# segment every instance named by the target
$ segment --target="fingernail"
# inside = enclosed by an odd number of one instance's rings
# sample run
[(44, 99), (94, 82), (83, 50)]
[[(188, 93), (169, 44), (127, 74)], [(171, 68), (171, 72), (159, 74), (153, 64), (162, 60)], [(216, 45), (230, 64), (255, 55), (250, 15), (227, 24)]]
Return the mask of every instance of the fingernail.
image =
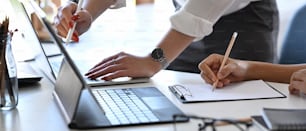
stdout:
[(71, 20), (69, 23), (69, 28), (72, 28), (74, 24), (73, 20), (72, 22)]
[(74, 32), (73, 35), (73, 36), (77, 36), (78, 38), (78, 33)]
[(80, 17), (79, 15), (74, 15), (74, 17), (73, 15), (71, 19), (74, 21), (78, 20)]
[(79, 42), (79, 40), (78, 36), (74, 35), (73, 35), (72, 39), (74, 40), (72, 41)]

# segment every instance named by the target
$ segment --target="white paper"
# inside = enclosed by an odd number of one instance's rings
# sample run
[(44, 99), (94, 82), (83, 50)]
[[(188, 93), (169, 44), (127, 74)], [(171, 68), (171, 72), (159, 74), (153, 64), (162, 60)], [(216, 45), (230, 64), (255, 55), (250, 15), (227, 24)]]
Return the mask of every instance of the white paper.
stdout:
[[(274, 89), (261, 80), (253, 80), (251, 81), (245, 81), (237, 83), (233, 83), (223, 88), (218, 88), (213, 91), (212, 90), (212, 86), (209, 84), (203, 83), (185, 84), (181, 84), (184, 86), (189, 89), (192, 95), (192, 96), (188, 95), (185, 95), (185, 102), (209, 101), (215, 101), (234, 100), (238, 100), (255, 99), (272, 98), (276, 98), (285, 97), (285, 96)], [(187, 90), (181, 90), (183, 92)]]

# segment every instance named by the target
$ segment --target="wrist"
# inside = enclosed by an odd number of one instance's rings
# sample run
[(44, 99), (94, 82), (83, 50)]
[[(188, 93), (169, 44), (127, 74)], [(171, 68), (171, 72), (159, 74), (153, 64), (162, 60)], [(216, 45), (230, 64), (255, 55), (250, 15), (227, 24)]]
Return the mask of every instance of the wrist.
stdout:
[(152, 76), (158, 72), (162, 69), (162, 65), (158, 62), (155, 61), (151, 56), (151, 54), (149, 54), (149, 55), (145, 57), (146, 65), (143, 66), (147, 67), (146, 71), (148, 74), (146, 75), (151, 76)]
[(169, 64), (166, 57), (165, 56), (163, 49), (158, 47), (159, 48), (155, 48), (151, 53), (151, 56), (152, 60), (156, 62), (157, 63), (159, 63), (160, 67), (160, 69), (165, 69)]
[(245, 73), (244, 80), (251, 80), (258, 79), (261, 77), (259, 76), (261, 72), (260, 67), (258, 70), (257, 66), (259, 66), (256, 62), (248, 61), (242, 61), (239, 63), (243, 63), (240, 65), (244, 65), (240, 67), (244, 68), (241, 70), (244, 70)]

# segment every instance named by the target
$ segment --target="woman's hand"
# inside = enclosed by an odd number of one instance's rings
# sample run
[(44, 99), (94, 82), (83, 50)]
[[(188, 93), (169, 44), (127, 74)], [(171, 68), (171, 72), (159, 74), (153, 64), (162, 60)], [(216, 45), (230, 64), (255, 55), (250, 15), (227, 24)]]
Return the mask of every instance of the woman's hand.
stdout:
[(232, 82), (235, 82), (244, 80), (246, 74), (247, 68), (247, 62), (237, 60), (229, 58), (226, 63), (224, 67), (218, 72), (224, 57), (224, 56), (216, 54), (212, 54), (202, 61), (198, 66), (201, 71), (201, 76), (207, 83), (212, 84), (219, 79), (219, 82), (217, 83), (217, 87), (223, 87), (227, 85)]
[(302, 69), (300, 70), (299, 70), (295, 72), (292, 74), (289, 86), (289, 92), (292, 94), (299, 94), (297, 93), (301, 92), (305, 94), (306, 94), (306, 69)]
[(153, 60), (150, 56), (144, 57), (139, 57), (135, 56), (122, 52), (113, 56), (106, 58), (89, 70), (89, 72), (85, 74), (88, 78), (95, 79), (99, 77), (104, 80), (110, 80), (121, 77), (131, 77), (135, 78), (140, 77), (150, 77), (152, 76), (159, 71), (161, 67), (160, 63), (153, 61)]
[(67, 2), (67, 4), (63, 6), (61, 6), (58, 10), (58, 12), (54, 19), (54, 24), (56, 28), (59, 35), (66, 38), (70, 28), (72, 28), (75, 21), (77, 23), (76, 26), (75, 30), (72, 36), (72, 40), (76, 42), (80, 41), (79, 40), (79, 35), (83, 34), (85, 32), (90, 28), (92, 21), (92, 17), (90, 13), (86, 10), (82, 9), (78, 12), (77, 13), (75, 12), (77, 8), (77, 4), (73, 2)]

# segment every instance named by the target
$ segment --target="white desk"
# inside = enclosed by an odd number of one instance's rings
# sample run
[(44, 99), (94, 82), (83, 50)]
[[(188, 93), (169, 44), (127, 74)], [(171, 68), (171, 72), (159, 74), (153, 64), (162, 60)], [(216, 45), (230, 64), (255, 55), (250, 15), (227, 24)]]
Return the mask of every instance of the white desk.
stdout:
[[(216, 102), (205, 103), (183, 104), (177, 100), (177, 98), (168, 90), (167, 86), (178, 82), (185, 83), (196, 81), (201, 81), (200, 75), (195, 74), (178, 72), (168, 71), (161, 71), (152, 78), (152, 82), (149, 83), (113, 86), (110, 87), (132, 87), (155, 86), (160, 90), (176, 105), (184, 112), (194, 114), (201, 116), (220, 117), (241, 118), (248, 117), (251, 115), (255, 115), (260, 114), (260, 110), (264, 107), (291, 108), (306, 108), (306, 98), (290, 95), (289, 94), (287, 88), (287, 84), (271, 83), (275, 88), (279, 90), (287, 96), (287, 98), (274, 99), (252, 100), (238, 101)], [(53, 86), (47, 79), (42, 79), (41, 83), (36, 85), (26, 86), (20, 87), (19, 102), (17, 109), (10, 111), (0, 112), (0, 130), (21, 131), (68, 131), (69, 129), (66, 125), (64, 120), (52, 96)], [(156, 124), (158, 125), (135, 126), (129, 127), (100, 129), (103, 130), (109, 130), (113, 131), (120, 130), (137, 130), (141, 131), (145, 130), (150, 131), (150, 130), (169, 131), (173, 130), (172, 124)], [(188, 129), (196, 127), (190, 127), (188, 123), (181, 124)], [(252, 130), (256, 131), (257, 127), (253, 127)]]
[[(306, 108), (306, 98), (302, 98), (297, 96), (289, 95), (287, 88), (287, 84), (270, 83), (276, 88), (286, 95), (287, 98), (276, 99), (254, 100), (237, 101), (217, 102), (203, 103), (183, 104), (177, 100), (177, 98), (168, 90), (167, 86), (178, 83), (186, 83), (196, 81), (202, 81), (198, 74), (196, 74), (168, 71), (161, 71), (152, 78), (152, 82), (148, 83), (113, 86), (110, 88), (121, 87), (132, 87), (155, 86), (160, 90), (176, 105), (184, 112), (201, 116), (206, 116), (220, 118), (228, 117), (233, 118), (243, 118), (255, 115), (260, 114), (260, 110), (264, 107), (289, 108)], [(52, 93), (54, 87), (48, 79), (44, 78), (39, 84), (35, 85), (23, 86), (20, 88), (19, 99), (19, 103), (17, 109), (10, 111), (0, 111), (0, 130), (7, 131), (67, 131), (71, 130), (67, 126), (60, 112), (55, 103)], [(160, 124), (156, 125), (136, 126), (129, 127), (101, 129), (102, 130), (108, 130), (115, 131), (119, 130), (132, 131), (157, 131), (155, 130), (164, 131), (169, 131), (173, 130), (172, 124)], [(126, 30), (120, 30), (123, 28), (113, 28), (121, 31), (121, 36), (124, 36), (124, 39), (119, 39), (119, 42), (127, 42), (134, 43), (133, 39), (128, 39), (136, 37), (126, 32), (139, 28), (134, 25), (126, 25), (134, 28), (126, 28)], [(164, 31), (162, 27), (160, 30), (155, 30), (155, 27), (152, 36), (147, 36), (143, 34), (140, 40), (150, 43), (155, 43)], [(192, 127), (187, 123), (180, 124), (186, 129), (183, 130), (194, 129), (197, 127)], [(114, 36), (103, 37), (111, 40), (116, 39)], [(87, 35), (88, 39), (96, 39), (96, 37), (88, 37), (91, 35)], [(129, 19), (133, 22), (137, 22), (138, 19)], [(105, 32), (104, 36), (107, 34), (107, 28), (103, 28)], [(254, 127), (251, 129), (255, 131), (259, 129)], [(79, 48), (84, 45), (78, 44)], [(87, 36), (85, 35), (81, 37), (81, 42), (83, 37)], [(158, 25), (157, 28), (158, 28), (163, 25)], [(148, 39), (153, 36), (155, 38)], [(108, 31), (113, 31), (110, 28)], [(155, 25), (153, 21), (152, 25)], [(93, 29), (99, 29), (98, 27)]]

